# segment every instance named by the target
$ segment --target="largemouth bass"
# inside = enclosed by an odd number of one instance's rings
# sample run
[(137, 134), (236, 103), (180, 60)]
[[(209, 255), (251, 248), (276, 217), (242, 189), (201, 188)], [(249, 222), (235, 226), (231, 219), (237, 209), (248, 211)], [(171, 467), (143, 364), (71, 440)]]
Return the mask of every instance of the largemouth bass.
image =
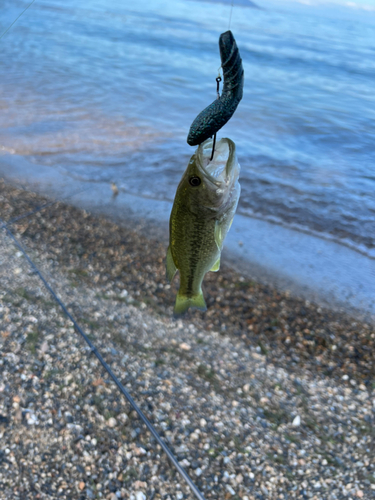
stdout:
[(170, 243), (167, 254), (166, 265), (167, 278), (170, 283), (178, 270), (180, 274), (180, 286), (176, 299), (174, 310), (174, 315), (179, 316), (185, 313), (190, 307), (198, 309), (203, 311), (207, 309), (201, 287), (205, 274), (209, 271), (218, 271), (220, 267), (220, 259), (223, 242), (232, 222), (237, 206), (240, 193), (240, 186), (238, 180), (240, 168), (236, 155), (236, 147), (232, 140), (225, 138), (219, 141), (216, 145), (212, 162), (210, 161), (212, 146), (212, 140), (208, 139), (199, 146), (192, 157), (177, 189), (170, 219)]

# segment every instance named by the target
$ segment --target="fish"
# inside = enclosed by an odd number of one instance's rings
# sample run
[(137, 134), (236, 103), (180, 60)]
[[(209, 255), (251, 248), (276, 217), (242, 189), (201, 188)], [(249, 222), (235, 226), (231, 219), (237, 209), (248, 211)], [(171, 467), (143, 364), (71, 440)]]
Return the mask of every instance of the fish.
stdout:
[(239, 174), (240, 166), (237, 159), (235, 142), (228, 138), (223, 138), (216, 143), (212, 161), (210, 161), (213, 142), (210, 138), (200, 144), (191, 158), (179, 184), (176, 193), (171, 213), (169, 226), (170, 240), (166, 260), (166, 279), (171, 283), (178, 269), (180, 276), (180, 284), (174, 307), (174, 316), (178, 317), (184, 314), (190, 307), (203, 311), (207, 309), (202, 290), (202, 284), (205, 274), (210, 271), (217, 272), (220, 268), (221, 253), (225, 237), (232, 223), (237, 206), (240, 194)]
[(221, 96), (204, 109), (195, 119), (190, 128), (187, 139), (187, 143), (192, 146), (199, 145), (207, 139), (212, 136), (226, 124), (236, 111), (237, 107), (243, 96), (244, 76), (244, 72), (242, 62), (237, 45), (232, 33), (229, 29), (227, 32), (221, 34), (219, 40), (219, 45), (224, 82), (223, 89)]

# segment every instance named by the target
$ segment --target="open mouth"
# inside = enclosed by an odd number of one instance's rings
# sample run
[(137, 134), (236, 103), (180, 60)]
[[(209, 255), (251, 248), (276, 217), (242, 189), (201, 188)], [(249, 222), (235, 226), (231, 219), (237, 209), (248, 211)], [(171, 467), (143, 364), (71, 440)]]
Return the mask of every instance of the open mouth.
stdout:
[(217, 181), (226, 183), (230, 170), (227, 166), (230, 153), (230, 147), (228, 142), (226, 139), (222, 139), (216, 143), (213, 159), (211, 161), (212, 147), (213, 142), (212, 139), (207, 139), (200, 147), (200, 154), (201, 164), (205, 171)]

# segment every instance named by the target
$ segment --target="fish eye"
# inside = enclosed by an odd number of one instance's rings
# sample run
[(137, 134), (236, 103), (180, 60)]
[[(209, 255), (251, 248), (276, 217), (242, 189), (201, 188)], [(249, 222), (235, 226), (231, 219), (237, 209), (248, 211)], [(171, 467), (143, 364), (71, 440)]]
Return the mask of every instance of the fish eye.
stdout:
[(189, 182), (192, 187), (196, 187), (200, 185), (201, 184), (201, 180), (200, 177), (196, 176), (192, 176), (189, 180)]

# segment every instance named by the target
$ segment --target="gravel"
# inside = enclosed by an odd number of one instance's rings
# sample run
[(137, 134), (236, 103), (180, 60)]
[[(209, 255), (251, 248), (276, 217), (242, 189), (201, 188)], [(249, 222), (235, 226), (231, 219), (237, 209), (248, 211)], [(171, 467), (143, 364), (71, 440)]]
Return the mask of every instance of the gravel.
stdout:
[[(175, 286), (169, 288), (164, 279), (165, 245), (78, 209), (58, 203), (11, 226), (42, 272), (121, 380), (167, 442), (207, 499), (340, 499), (375, 498), (374, 433), (374, 327), (246, 279), (225, 266), (219, 275), (212, 273), (205, 286), (209, 309), (205, 315), (195, 312), (178, 321), (171, 318)], [(170, 499), (194, 498), (161, 450), (87, 348), (4, 230), (0, 230), (0, 499)], [(34, 194), (0, 183), (0, 216), (6, 220), (30, 210), (47, 201)]]

